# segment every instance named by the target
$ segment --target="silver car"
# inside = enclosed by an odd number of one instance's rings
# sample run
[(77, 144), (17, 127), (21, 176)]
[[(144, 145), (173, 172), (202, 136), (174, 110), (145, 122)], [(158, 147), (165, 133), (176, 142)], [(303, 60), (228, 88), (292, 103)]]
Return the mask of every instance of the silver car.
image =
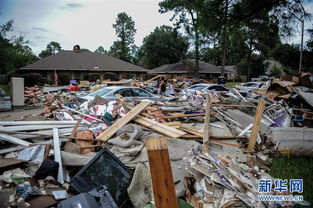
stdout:
[(119, 99), (114, 95), (119, 94), (128, 100), (135, 99), (143, 100), (146, 99), (153, 100), (157, 100), (161, 97), (150, 93), (143, 89), (135, 87), (125, 86), (108, 86), (110, 87), (105, 87), (89, 94), (85, 96), (79, 98), (79, 100), (86, 101), (92, 101), (97, 95), (109, 101)]
[(187, 91), (190, 93), (195, 93), (197, 91), (207, 92), (208, 91), (215, 91), (228, 92), (229, 90), (223, 86), (222, 85), (214, 84), (208, 84), (204, 83), (202, 84), (196, 84), (191, 86), (187, 88)]

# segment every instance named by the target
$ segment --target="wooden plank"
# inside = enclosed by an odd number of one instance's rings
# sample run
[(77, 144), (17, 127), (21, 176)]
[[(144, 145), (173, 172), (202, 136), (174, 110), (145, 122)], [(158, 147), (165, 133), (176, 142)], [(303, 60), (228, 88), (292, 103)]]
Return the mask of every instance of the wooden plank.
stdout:
[(106, 141), (112, 137), (116, 132), (119, 129), (125, 125), (133, 119), (142, 111), (152, 102), (150, 101), (142, 101), (141, 103), (136, 106), (131, 110), (123, 117), (118, 120), (106, 130), (96, 138), (100, 140), (102, 141)]
[(209, 144), (210, 128), (210, 112), (211, 102), (210, 95), (207, 94), (206, 97), (206, 110), (204, 122), (203, 140), (203, 151), (206, 153), (210, 152), (209, 151)]
[(0, 132), (0, 139), (1, 139), (8, 142), (23, 146), (28, 147), (31, 143), (32, 145), (32, 143), (25, 141), (9, 135), (1, 134)]
[(148, 138), (146, 141), (146, 147), (148, 155), (152, 184), (156, 208), (178, 208), (178, 203), (177, 201), (175, 188), (168, 150), (167, 139), (165, 138)]
[(59, 166), (58, 173), (57, 181), (62, 184), (64, 184), (64, 179), (63, 170), (61, 154), (60, 144), (58, 128), (53, 128), (53, 135), (54, 153), (54, 158), (57, 163), (58, 161)]
[(252, 129), (251, 135), (249, 139), (248, 147), (247, 148), (247, 152), (252, 152), (254, 149), (257, 138), (259, 131), (262, 117), (265, 106), (265, 102), (264, 100), (260, 100), (257, 107), (256, 111), (255, 118)]
[(138, 123), (156, 131), (172, 138), (176, 138), (181, 137), (181, 136), (186, 134), (185, 132), (174, 128), (170, 126), (168, 126), (164, 124), (153, 120), (142, 116), (140, 116), (134, 119), (134, 121)]
[(183, 117), (192, 117), (199, 116), (203, 116), (206, 114), (204, 113), (195, 113), (193, 114), (181, 114), (168, 116), (164, 116), (161, 118), (166, 119), (178, 118)]
[(248, 137), (242, 136), (210, 136), (210, 139), (221, 140), (232, 140), (241, 139), (245, 139)]
[(201, 129), (198, 128), (187, 124), (182, 124), (179, 129), (180, 129), (189, 133), (197, 136), (203, 138), (203, 133), (202, 135)]
[(72, 138), (76, 136), (76, 133), (81, 123), (82, 119), (81, 119), (79, 120), (78, 120), (73, 129), (70, 136), (68, 137), (72, 137)]

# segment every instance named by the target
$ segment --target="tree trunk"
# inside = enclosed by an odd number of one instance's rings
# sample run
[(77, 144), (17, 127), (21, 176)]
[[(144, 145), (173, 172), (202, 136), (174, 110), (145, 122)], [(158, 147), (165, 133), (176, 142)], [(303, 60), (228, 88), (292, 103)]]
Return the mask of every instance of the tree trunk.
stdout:
[(194, 74), (195, 78), (199, 78), (199, 36), (197, 27), (195, 27), (195, 57), (196, 61)]
[(247, 81), (250, 81), (251, 79), (251, 62), (252, 48), (252, 41), (250, 41), (249, 45), (248, 60), (247, 59), (248, 64), (248, 68)]
[(225, 0), (225, 5), (224, 20), (224, 24), (222, 34), (222, 55), (221, 72), (221, 76), (224, 76), (225, 72), (226, 53), (227, 51), (227, 33), (228, 25), (227, 27), (228, 20), (227, 16), (228, 14), (228, 10), (229, 0)]
[[(195, 61), (196, 61), (193, 73), (193, 75), (195, 78), (199, 78), (199, 35), (198, 26), (198, 22), (196, 22), (196, 20), (192, 11), (190, 10), (189, 12), (191, 16), (192, 20), (192, 24), (194, 28), (195, 32)], [(197, 16), (198, 18), (198, 13)]]

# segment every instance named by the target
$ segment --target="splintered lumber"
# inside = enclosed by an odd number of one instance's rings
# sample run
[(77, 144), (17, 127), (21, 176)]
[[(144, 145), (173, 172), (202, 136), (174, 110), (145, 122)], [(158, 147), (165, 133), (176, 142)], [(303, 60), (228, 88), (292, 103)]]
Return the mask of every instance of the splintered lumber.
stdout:
[(64, 183), (64, 179), (63, 170), (61, 154), (60, 144), (58, 128), (53, 128), (53, 134), (54, 158), (57, 163), (58, 161), (59, 166), (58, 173), (57, 181), (62, 184)]
[(187, 132), (193, 135), (197, 136), (201, 138), (203, 138), (203, 133), (202, 135), (201, 129), (198, 128), (187, 124), (181, 124), (181, 127), (180, 125), (179, 129)]
[(20, 139), (9, 135), (3, 134), (0, 133), (0, 139), (1, 139), (8, 142), (23, 146), (28, 147), (28, 146), (33, 143), (31, 143)]
[(248, 147), (247, 148), (247, 152), (252, 152), (254, 149), (258, 135), (260, 127), (262, 117), (265, 106), (265, 102), (264, 100), (260, 100), (257, 107), (254, 121), (250, 138), (249, 139)]
[(72, 131), (70, 136), (68, 137), (75, 137), (77, 131), (81, 123), (82, 119), (81, 119), (79, 120), (78, 120)]
[(142, 101), (141, 103), (137, 105), (132, 109), (123, 117), (118, 120), (101, 134), (96, 138), (98, 139), (105, 142), (106, 141), (112, 137), (117, 131), (119, 129), (125, 125), (133, 119), (148, 106), (151, 102), (152, 101)]
[(182, 136), (186, 134), (185, 132), (177, 129), (170, 126), (167, 126), (166, 124), (158, 122), (148, 118), (141, 116), (139, 116), (134, 119), (135, 123), (136, 122), (147, 127), (172, 138), (177, 138)]
[(198, 113), (188, 114), (176, 113), (178, 114), (168, 116), (164, 116), (161, 118), (166, 119), (178, 118), (183, 117), (190, 117), (203, 116), (206, 114), (204, 113)]
[(210, 110), (211, 104), (210, 95), (207, 94), (206, 97), (206, 110), (204, 122), (203, 139), (203, 149), (205, 153), (208, 153), (209, 149), (209, 144), (210, 128)]
[(152, 184), (156, 208), (178, 208), (178, 203), (177, 201), (175, 188), (168, 150), (167, 139), (165, 138), (148, 138), (145, 145), (147, 150), (149, 162)]

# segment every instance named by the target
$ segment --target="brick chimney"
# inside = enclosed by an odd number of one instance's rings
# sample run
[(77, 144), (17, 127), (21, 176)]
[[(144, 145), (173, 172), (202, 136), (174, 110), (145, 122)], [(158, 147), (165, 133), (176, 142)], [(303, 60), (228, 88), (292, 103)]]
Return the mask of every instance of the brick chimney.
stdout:
[(73, 51), (76, 53), (80, 53), (80, 46), (79, 45), (76, 45), (73, 47)]

